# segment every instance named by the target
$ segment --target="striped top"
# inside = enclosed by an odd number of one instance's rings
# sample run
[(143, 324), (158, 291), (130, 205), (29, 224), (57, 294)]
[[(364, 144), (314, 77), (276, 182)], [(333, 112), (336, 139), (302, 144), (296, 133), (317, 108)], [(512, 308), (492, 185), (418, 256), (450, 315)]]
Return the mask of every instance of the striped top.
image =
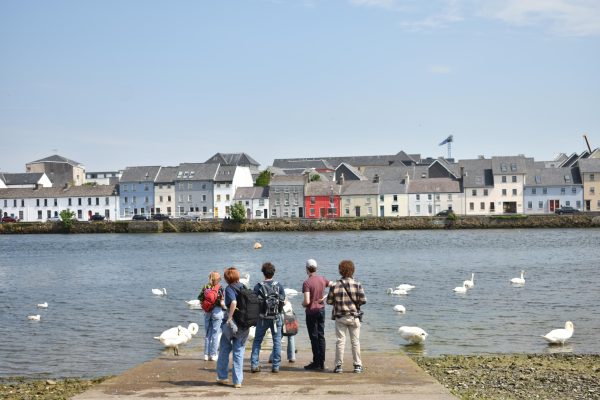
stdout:
[(366, 304), (367, 300), (363, 289), (360, 282), (357, 281), (352, 278), (344, 278), (335, 282), (334, 284), (330, 289), (327, 299), (327, 303), (333, 305), (332, 316), (332, 320), (344, 316), (356, 314), (361, 305)]

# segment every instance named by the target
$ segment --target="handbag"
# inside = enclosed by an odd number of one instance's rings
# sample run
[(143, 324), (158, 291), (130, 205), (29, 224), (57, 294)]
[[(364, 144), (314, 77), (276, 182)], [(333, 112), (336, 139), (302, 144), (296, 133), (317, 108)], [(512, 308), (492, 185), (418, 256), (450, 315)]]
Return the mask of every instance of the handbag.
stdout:
[(282, 336), (295, 336), (298, 332), (298, 328), (299, 324), (295, 314), (293, 311), (290, 313), (285, 313), (283, 322), (282, 331)]
[(361, 310), (359, 305), (357, 304), (349, 293), (344, 284), (340, 279), (340, 283), (341, 283), (344, 290), (348, 296), (355, 306), (357, 310), (357, 311), (354, 316), (356, 318), (357, 318), (361, 323), (364, 315), (364, 311)]

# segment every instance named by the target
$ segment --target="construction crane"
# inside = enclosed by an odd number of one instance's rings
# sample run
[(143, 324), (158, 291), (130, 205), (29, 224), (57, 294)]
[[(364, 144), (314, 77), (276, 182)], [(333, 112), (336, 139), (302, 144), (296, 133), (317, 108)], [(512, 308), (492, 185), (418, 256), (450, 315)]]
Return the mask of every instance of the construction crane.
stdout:
[(453, 141), (453, 135), (449, 135), (446, 139), (439, 144), (439, 146), (441, 146), (445, 144), (447, 144), (448, 159), (451, 159), (451, 144)]
[(585, 141), (590, 154), (592, 153), (592, 149), (590, 144), (588, 138), (587, 134), (583, 134), (583, 137)]

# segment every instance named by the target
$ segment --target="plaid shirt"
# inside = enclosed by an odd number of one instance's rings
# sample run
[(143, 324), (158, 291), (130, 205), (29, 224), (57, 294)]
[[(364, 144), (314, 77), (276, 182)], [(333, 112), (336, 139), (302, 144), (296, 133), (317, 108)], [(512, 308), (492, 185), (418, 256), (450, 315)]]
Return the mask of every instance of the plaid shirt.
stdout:
[(327, 303), (333, 306), (332, 315), (332, 319), (348, 315), (355, 315), (361, 305), (366, 304), (366, 297), (363, 289), (360, 283), (352, 278), (343, 278), (343, 279), (336, 281), (330, 289), (327, 299)]

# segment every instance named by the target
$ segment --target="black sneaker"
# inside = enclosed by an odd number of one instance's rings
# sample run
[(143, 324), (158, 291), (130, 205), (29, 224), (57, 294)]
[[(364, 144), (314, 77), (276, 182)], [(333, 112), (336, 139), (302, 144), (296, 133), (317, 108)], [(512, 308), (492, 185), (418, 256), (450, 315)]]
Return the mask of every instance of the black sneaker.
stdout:
[(311, 362), (311, 363), (305, 366), (304, 367), (305, 370), (316, 370), (318, 369), (318, 365), (314, 363)]
[(342, 373), (343, 371), (342, 365), (336, 365), (333, 371), (335, 373)]
[(362, 373), (363, 371), (363, 367), (360, 365), (354, 365), (354, 373)]

